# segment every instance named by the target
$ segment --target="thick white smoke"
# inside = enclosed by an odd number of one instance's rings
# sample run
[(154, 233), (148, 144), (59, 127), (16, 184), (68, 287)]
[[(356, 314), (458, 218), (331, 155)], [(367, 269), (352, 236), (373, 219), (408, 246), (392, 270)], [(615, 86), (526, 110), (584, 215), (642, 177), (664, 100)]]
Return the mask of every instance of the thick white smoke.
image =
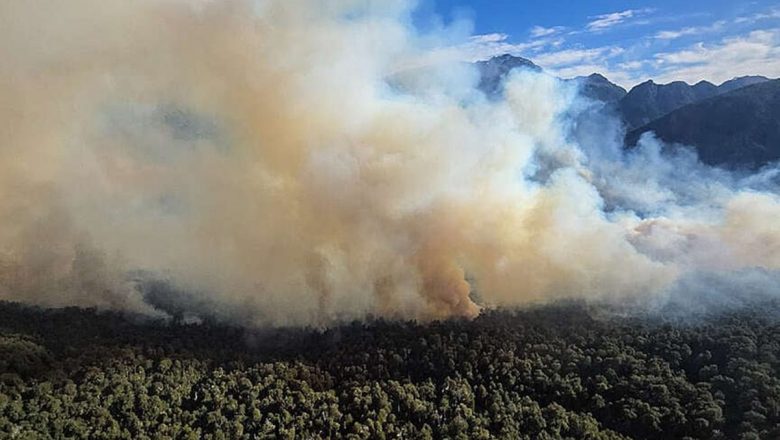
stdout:
[(519, 71), (507, 81), (503, 100), (488, 100), (475, 87), (477, 75), (470, 66), (457, 63), (422, 67), (430, 38), (416, 35), (408, 18), (414, 2), (354, 0), (263, 0), (259, 1), (111, 0), (11, 0), (0, 3), (0, 274), (0, 298), (50, 305), (90, 305), (153, 312), (130, 279), (139, 271), (166, 279), (179, 288), (236, 311), (252, 323), (277, 325), (322, 324), (369, 315), (423, 319), (475, 315), (479, 309), (469, 295), (475, 288), (486, 304), (509, 305), (567, 297), (606, 299), (655, 298), (690, 284), (694, 273), (780, 269), (780, 203), (769, 180), (736, 176), (701, 166), (689, 156), (663, 157), (655, 140), (645, 139), (639, 149), (624, 156), (608, 121), (587, 116), (590, 110), (571, 87), (545, 75)]

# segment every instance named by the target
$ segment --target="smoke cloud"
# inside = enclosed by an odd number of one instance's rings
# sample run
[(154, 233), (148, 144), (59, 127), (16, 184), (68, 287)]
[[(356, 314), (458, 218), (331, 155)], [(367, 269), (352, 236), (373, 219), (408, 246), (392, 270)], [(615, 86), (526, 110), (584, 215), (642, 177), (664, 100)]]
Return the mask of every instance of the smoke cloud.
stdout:
[[(411, 23), (412, 1), (211, 0), (72, 0), (7, 0), (0, 7), (0, 298), (46, 305), (80, 305), (159, 313), (145, 299), (133, 274), (151, 274), (226, 311), (241, 311), (244, 322), (261, 325), (318, 325), (370, 316), (424, 320), (478, 314), (477, 295), (485, 305), (516, 305), (559, 298), (654, 301), (679, 290), (727, 284), (737, 290), (745, 278), (753, 289), (780, 267), (780, 210), (775, 171), (749, 177), (703, 166), (686, 150), (662, 155), (660, 142), (646, 136), (634, 151), (622, 152), (620, 128), (568, 85), (544, 74), (518, 71), (506, 81), (503, 99), (489, 99), (476, 89), (478, 74), (469, 64), (426, 64), (432, 43), (449, 35), (418, 35)], [(715, 284), (705, 273), (743, 274)], [(766, 276), (743, 276), (756, 269)]]

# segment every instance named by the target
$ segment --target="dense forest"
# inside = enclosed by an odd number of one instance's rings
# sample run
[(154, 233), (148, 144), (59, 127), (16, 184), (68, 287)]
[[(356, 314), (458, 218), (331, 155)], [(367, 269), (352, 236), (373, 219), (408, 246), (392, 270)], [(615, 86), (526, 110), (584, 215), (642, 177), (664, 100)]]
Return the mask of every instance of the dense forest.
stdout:
[(372, 321), (323, 330), (250, 330), (225, 325), (151, 321), (116, 313), (74, 308), (48, 310), (0, 302), (0, 438), (25, 439), (41, 438), (216, 439), (294, 438), (407, 439), (419, 438), (594, 439), (775, 439), (780, 438), (780, 303), (769, 302), (685, 320), (657, 317), (604, 315), (578, 304), (539, 307), (516, 311), (489, 311), (472, 321), (456, 320), (428, 323)]

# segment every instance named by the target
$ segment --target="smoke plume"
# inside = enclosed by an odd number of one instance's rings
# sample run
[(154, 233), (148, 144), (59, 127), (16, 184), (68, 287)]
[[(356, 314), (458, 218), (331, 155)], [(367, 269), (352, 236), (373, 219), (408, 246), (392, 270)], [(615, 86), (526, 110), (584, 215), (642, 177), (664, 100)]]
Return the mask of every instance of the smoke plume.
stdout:
[[(681, 290), (713, 285), (695, 282), (699, 273), (772, 273), (780, 268), (780, 208), (773, 171), (748, 177), (700, 165), (686, 149), (667, 156), (658, 141), (646, 136), (634, 151), (623, 153), (619, 126), (578, 96), (574, 88), (542, 73), (517, 72), (507, 80), (502, 99), (489, 99), (476, 89), (477, 72), (468, 64), (425, 62), (432, 45), (447, 35), (420, 35), (411, 24), (412, 1), (216, 0), (6, 0), (0, 8), (0, 298), (39, 304), (95, 306), (154, 313), (131, 274), (150, 274), (227, 310), (240, 310), (249, 323), (268, 325), (317, 325), (369, 316), (427, 319), (476, 315), (480, 307), (471, 299), (478, 296), (485, 305), (515, 305), (558, 298), (651, 301)], [(732, 276), (728, 285), (738, 290), (740, 281), (776, 278)]]

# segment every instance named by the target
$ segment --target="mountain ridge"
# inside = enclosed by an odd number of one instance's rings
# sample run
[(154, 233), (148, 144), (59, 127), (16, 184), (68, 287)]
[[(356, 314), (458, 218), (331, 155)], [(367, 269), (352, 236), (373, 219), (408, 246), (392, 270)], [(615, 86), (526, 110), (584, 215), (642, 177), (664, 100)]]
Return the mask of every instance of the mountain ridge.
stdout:
[(702, 80), (692, 85), (682, 81), (676, 81), (664, 84), (657, 84), (652, 80), (648, 80), (633, 87), (619, 102), (619, 112), (629, 129), (640, 127), (673, 111), (684, 106), (747, 86), (770, 80), (762, 76), (744, 76), (725, 81), (717, 86), (710, 82)]
[(665, 142), (694, 146), (701, 161), (710, 165), (755, 169), (780, 159), (780, 78), (757, 83), (708, 98), (679, 108), (649, 123), (628, 132), (625, 137), (625, 144), (630, 147), (637, 143), (642, 134), (649, 131), (654, 131), (657, 137)]

